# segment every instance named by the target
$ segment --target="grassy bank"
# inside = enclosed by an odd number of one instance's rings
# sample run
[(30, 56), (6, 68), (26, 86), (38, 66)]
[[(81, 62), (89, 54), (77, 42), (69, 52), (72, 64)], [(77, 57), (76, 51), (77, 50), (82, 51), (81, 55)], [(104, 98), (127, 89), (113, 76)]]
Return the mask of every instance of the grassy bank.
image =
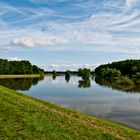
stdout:
[(0, 86), (0, 140), (11, 139), (9, 140), (18, 139), (26, 139), (33, 140), (37, 139), (42, 140), (79, 140), (109, 140), (114, 139), (114, 140), (118, 139), (127, 140), (140, 140), (140, 131), (135, 131), (120, 125), (106, 121), (80, 113), (75, 112), (52, 104), (34, 99), (25, 95), (23, 95), (7, 88)]
[(0, 78), (32, 78), (41, 77), (41, 75), (39, 74), (18, 74), (20, 75), (16, 74), (18, 75), (0, 75)]

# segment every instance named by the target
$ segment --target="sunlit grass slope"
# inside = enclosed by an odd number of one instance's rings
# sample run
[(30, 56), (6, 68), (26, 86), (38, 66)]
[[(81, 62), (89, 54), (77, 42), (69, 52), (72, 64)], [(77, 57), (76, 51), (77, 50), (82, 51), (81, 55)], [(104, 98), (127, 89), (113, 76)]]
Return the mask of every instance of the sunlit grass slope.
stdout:
[(114, 139), (114, 140), (118, 139), (127, 140), (140, 140), (140, 132), (138, 131), (132, 130), (123, 126), (113, 123), (99, 119), (95, 117), (89, 116), (85, 114), (79, 113), (57, 106), (53, 104), (37, 100), (14, 91), (1, 86), (0, 87), (0, 140), (13, 140), (17, 139), (22, 140), (28, 139), (27, 140), (70, 140), (110, 140)]
[(3, 78), (32, 78), (41, 77), (41, 75), (39, 74), (19, 74), (15, 75), (0, 75), (0, 79)]

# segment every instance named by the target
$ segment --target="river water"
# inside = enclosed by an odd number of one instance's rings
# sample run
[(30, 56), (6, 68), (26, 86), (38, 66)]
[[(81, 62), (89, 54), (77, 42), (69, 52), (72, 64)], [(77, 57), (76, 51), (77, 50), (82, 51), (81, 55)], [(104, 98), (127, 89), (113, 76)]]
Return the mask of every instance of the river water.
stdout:
[(0, 84), (7, 87), (21, 92), (25, 94), (42, 100), (51, 102), (59, 105), (79, 111), (94, 115), (104, 119), (107, 120), (120, 123), (130, 127), (133, 128), (140, 130), (140, 90), (133, 91), (125, 91), (115, 88), (117, 89), (98, 83), (96, 83), (94, 79), (92, 79), (88, 81), (82, 81), (80, 77), (75, 76), (71, 76), (71, 78), (69, 79), (65, 79), (65, 76), (59, 76), (55, 78), (55, 77), (48, 76), (43, 79), (34, 78), (14, 79), (2, 79), (0, 80)]

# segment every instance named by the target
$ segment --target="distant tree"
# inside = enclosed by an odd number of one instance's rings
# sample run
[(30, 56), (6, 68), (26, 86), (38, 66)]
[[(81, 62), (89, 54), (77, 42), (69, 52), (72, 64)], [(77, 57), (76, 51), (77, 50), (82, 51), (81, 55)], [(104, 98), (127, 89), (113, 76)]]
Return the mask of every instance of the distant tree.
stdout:
[(53, 75), (52, 76), (53, 80), (55, 80), (57, 75), (56, 71), (54, 69), (52, 72)]
[(94, 76), (95, 74), (95, 72), (93, 71), (91, 71), (91, 75)]
[(121, 75), (121, 74), (120, 70), (116, 70), (114, 67), (114, 69), (110, 68), (107, 67), (107, 68), (102, 69), (100, 75), (102, 77), (120, 77)]
[(0, 59), (0, 74), (37, 74), (44, 73), (44, 70), (37, 67), (38, 66), (32, 65), (31, 64), (29, 61), (21, 60), (23, 61), (11, 61)]
[(82, 68), (84, 69), (79, 69), (78, 71), (78, 75), (82, 77), (83, 80), (88, 80), (90, 78), (91, 74), (91, 70), (86, 68)]
[(37, 66), (33, 65), (32, 68), (33, 73), (39, 73), (40, 72)]
[(69, 70), (68, 69), (65, 73), (65, 79), (68, 83), (69, 82), (71, 74)]
[(54, 69), (52, 73), (54, 76), (57, 76), (57, 73)]
[(137, 66), (132, 66), (131, 69), (132, 74), (136, 74), (137, 72)]
[(104, 70), (102, 69), (110, 68), (115, 69), (120, 71), (122, 75), (126, 75), (127, 76), (132, 77), (132, 75), (134, 75), (138, 72), (140, 72), (140, 60), (133, 60), (129, 59), (131, 60), (120, 61), (107, 64), (101, 65), (95, 69), (95, 74), (99, 76), (100, 76), (102, 71)]
[(138, 71), (136, 74), (132, 76), (133, 81), (137, 84), (140, 84), (140, 73)]

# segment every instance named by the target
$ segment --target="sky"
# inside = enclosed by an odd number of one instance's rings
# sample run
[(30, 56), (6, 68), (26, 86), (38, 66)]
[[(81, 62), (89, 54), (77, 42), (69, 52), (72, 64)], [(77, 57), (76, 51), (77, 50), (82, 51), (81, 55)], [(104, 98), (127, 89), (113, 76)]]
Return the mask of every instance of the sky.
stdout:
[(29, 60), (31, 63), (43, 68), (46, 70), (64, 70), (68, 69), (75, 70), (81, 67), (88, 67), (92, 69), (101, 64), (108, 63), (115, 61), (123, 60), (128, 59), (140, 59), (140, 0), (70, 0), (4, 0), (0, 0), (0, 58), (11, 60)]

